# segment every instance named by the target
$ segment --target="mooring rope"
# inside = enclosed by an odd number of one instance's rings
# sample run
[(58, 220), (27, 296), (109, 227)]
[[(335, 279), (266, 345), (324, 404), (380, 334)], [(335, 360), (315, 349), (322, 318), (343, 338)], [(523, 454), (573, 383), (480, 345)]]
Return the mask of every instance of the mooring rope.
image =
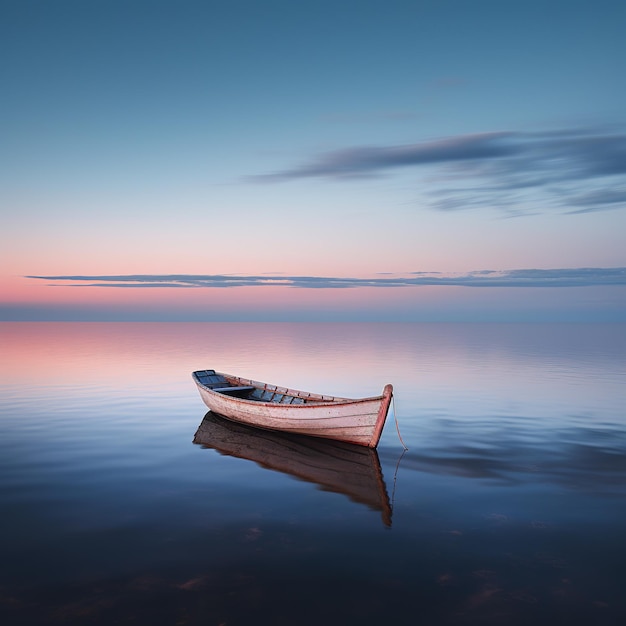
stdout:
[(408, 449), (408, 448), (405, 444), (400, 434), (398, 421), (395, 408), (395, 396), (392, 396), (392, 406), (397, 433), (400, 441), (405, 451), (409, 450)]
[(393, 486), (391, 500), (391, 509), (393, 512), (395, 501), (395, 495), (396, 489), (397, 475), (400, 463), (403, 457), (407, 450), (406, 446), (400, 456), (396, 464), (393, 480)]

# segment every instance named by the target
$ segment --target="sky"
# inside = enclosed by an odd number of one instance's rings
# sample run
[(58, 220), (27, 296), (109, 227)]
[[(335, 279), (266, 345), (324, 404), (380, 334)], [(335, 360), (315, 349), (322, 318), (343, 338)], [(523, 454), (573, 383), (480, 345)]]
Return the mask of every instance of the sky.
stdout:
[(495, 0), (299, 0), (0, 0), (0, 321), (483, 321), (626, 322), (626, 4), (621, 0)]

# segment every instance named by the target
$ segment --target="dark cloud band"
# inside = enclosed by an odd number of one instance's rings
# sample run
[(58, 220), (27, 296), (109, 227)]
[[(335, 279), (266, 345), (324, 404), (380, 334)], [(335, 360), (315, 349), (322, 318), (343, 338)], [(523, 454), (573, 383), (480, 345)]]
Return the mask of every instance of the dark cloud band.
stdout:
[(341, 277), (244, 275), (197, 275), (183, 274), (161, 275), (103, 275), (27, 276), (26, 278), (45, 280), (53, 284), (61, 283), (68, 286), (134, 288), (225, 288), (254, 286), (259, 287), (281, 286), (294, 288), (325, 289), (438, 286), (491, 287), (582, 287), (608, 285), (626, 285), (626, 268), (614, 268), (532, 269), (501, 271), (485, 270), (460, 274), (450, 274), (415, 272), (399, 276), (384, 275), (371, 278), (345, 278)]

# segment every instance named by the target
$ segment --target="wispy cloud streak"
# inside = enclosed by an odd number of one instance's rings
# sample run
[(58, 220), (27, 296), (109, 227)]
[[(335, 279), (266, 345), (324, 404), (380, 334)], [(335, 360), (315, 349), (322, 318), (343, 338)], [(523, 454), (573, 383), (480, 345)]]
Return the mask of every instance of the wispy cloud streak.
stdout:
[[(432, 208), (445, 211), (474, 208), (478, 206), (499, 208), (511, 214), (528, 212), (527, 205), (569, 213), (589, 212), (626, 207), (626, 134), (593, 128), (579, 128), (540, 132), (493, 132), (444, 138), (428, 142), (395, 146), (368, 146), (348, 148), (322, 154), (307, 163), (280, 171), (248, 177), (255, 182), (279, 182), (312, 177), (339, 179), (380, 176), (401, 168), (428, 168), (431, 184), (426, 196)], [(437, 182), (436, 189), (432, 189), (433, 171)]]
[(371, 174), (383, 170), (406, 166), (449, 162), (499, 158), (512, 156), (520, 150), (511, 140), (511, 133), (488, 133), (443, 139), (427, 143), (386, 147), (365, 147), (345, 149), (327, 153), (311, 163), (281, 172), (253, 177), (258, 180), (277, 181), (308, 177), (338, 177)]
[(183, 274), (161, 275), (103, 275), (27, 276), (26, 278), (44, 280), (54, 285), (120, 288), (204, 288), (265, 287), (276, 286), (311, 289), (340, 289), (374, 287), (460, 286), (467, 287), (583, 287), (607, 285), (626, 285), (626, 267), (612, 268), (530, 269), (501, 271), (493, 270), (484, 270), (460, 274), (448, 274), (421, 272), (413, 272), (402, 275), (386, 275), (372, 278), (266, 275), (198, 275)]

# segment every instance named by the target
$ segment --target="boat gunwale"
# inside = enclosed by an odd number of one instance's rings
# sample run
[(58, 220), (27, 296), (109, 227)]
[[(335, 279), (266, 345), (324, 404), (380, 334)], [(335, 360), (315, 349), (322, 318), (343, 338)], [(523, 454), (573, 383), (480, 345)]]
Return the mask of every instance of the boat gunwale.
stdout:
[[(206, 369), (193, 372), (192, 376), (203, 400), (210, 410), (230, 420), (254, 427), (343, 441), (373, 448), (377, 447), (382, 432), (393, 395), (393, 385), (385, 385), (382, 395), (355, 399), (327, 396), (281, 387)], [(241, 397), (227, 393), (226, 385), (232, 385), (233, 392), (253, 393), (257, 390), (272, 392), (269, 400), (257, 398)], [(289, 402), (282, 402), (286, 395), (293, 397)], [(300, 398), (303, 402), (293, 403), (293, 398)], [(328, 422), (328, 425), (321, 426), (321, 421)], [(199, 379), (206, 378), (206, 384)]]
[(247, 386), (252, 386), (258, 389), (271, 391), (275, 393), (301, 398), (306, 403), (298, 404), (290, 404), (260, 400), (253, 400), (223, 393), (210, 388), (199, 380), (197, 374), (209, 370), (197, 370), (192, 373), (194, 382), (205, 391), (212, 393), (221, 398), (227, 398), (229, 402), (236, 402), (256, 406), (263, 405), (274, 408), (295, 409), (317, 408), (325, 406), (339, 405), (343, 406), (375, 401), (380, 401), (385, 398), (385, 393), (375, 396), (363, 398), (349, 398), (330, 396), (289, 388), (281, 387), (271, 384), (244, 378), (213, 370), (215, 374)]

